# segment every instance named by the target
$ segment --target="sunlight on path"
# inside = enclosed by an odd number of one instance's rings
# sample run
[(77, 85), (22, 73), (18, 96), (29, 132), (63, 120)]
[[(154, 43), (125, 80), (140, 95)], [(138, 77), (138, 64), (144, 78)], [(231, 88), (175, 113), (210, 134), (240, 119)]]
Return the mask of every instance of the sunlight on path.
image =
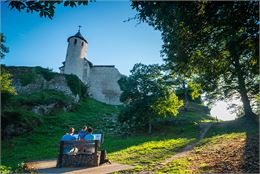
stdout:
[(228, 108), (228, 104), (227, 103), (222, 101), (218, 101), (211, 109), (210, 113), (213, 117), (217, 117), (217, 118), (222, 120), (225, 121), (230, 120), (234, 120), (236, 117), (235, 113), (231, 114), (227, 109)]

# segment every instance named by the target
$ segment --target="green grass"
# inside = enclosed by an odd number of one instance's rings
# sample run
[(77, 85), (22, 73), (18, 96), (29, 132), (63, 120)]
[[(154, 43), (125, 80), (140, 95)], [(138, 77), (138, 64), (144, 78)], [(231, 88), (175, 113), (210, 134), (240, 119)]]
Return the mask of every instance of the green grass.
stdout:
[(98, 102), (90, 99), (86, 99), (81, 102), (79, 107), (77, 111), (73, 112), (63, 112), (57, 115), (50, 115), (42, 117), (43, 123), (32, 131), (20, 136), (14, 138), (9, 140), (2, 141), (2, 164), (7, 166), (11, 166), (13, 167), (20, 163), (24, 161), (31, 160), (44, 159), (53, 158), (57, 157), (59, 140), (63, 134), (67, 131), (69, 127), (74, 127), (78, 132), (84, 124), (96, 128), (95, 132), (106, 131), (106, 127), (99, 128), (99, 124), (100, 125), (105, 125), (104, 117), (111, 117), (111, 113), (117, 113), (119, 108), (103, 104)]
[[(204, 139), (200, 141), (198, 145), (192, 152), (189, 156), (180, 158), (172, 161), (155, 173), (222, 173), (234, 173), (238, 172), (247, 173), (255, 173), (259, 168), (259, 133), (258, 124), (244, 118), (243, 118), (232, 121), (217, 123), (212, 126)], [(229, 166), (230, 171), (224, 167), (222, 166)]]
[(21, 94), (12, 96), (7, 102), (8, 102), (8, 105), (16, 106), (23, 105), (32, 106), (42, 104), (50, 104), (56, 102), (60, 104), (70, 104), (72, 100), (71, 97), (64, 95), (64, 93), (63, 92), (49, 89), (46, 89), (41, 91), (32, 93), (30, 94)]
[(158, 132), (151, 135), (152, 136), (142, 135), (132, 136), (128, 138), (115, 139), (110, 141), (109, 143), (105, 144), (105, 146), (111, 152), (107, 155), (112, 161), (116, 161), (124, 164), (128, 164), (136, 166), (134, 170), (135, 172), (141, 170), (145, 170), (153, 167), (167, 158), (173, 155), (186, 145), (196, 140), (199, 133), (199, 129), (197, 125), (193, 124), (185, 125), (171, 127), (173, 126), (163, 126), (168, 131), (162, 132)]
[(199, 133), (199, 127), (197, 124), (183, 123), (179, 125), (172, 124), (166, 125), (156, 125), (156, 128), (153, 134), (149, 135), (142, 133), (127, 137), (118, 136), (117, 134), (119, 126), (115, 119), (120, 110), (120, 106), (112, 106), (101, 103), (91, 99), (84, 99), (73, 112), (64, 112), (54, 115), (42, 116), (43, 123), (30, 132), (12, 139), (2, 141), (2, 165), (15, 168), (20, 162), (28, 161), (55, 158), (58, 156), (59, 141), (62, 135), (67, 131), (69, 127), (74, 127), (78, 131), (84, 125), (90, 126), (94, 128), (94, 132), (101, 132), (105, 133), (105, 141), (101, 148), (107, 150), (108, 154), (108, 158), (112, 161), (128, 164), (136, 166), (134, 171), (145, 170), (153, 167), (163, 160), (179, 151), (183, 147), (189, 143), (196, 141)]

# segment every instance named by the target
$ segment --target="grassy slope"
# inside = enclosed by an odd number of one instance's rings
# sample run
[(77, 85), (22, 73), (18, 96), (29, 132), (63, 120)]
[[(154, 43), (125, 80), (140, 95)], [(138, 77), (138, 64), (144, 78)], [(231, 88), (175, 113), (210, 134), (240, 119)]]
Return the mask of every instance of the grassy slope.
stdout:
[[(78, 131), (83, 125), (87, 125), (96, 128), (101, 125), (106, 125), (104, 118), (111, 117), (112, 113), (118, 112), (118, 108), (110, 106), (89, 99), (82, 101), (77, 111), (73, 112), (64, 112), (57, 115), (43, 116), (43, 121), (44, 123), (39, 126), (29, 133), (9, 140), (2, 141), (2, 164), (9, 166), (16, 166), (17, 163), (28, 160), (32, 160), (52, 158), (57, 156), (59, 140), (63, 134), (67, 131), (69, 127), (74, 127)], [(107, 127), (103, 126), (103, 130)]]
[(201, 141), (198, 147), (196, 147), (188, 157), (185, 157), (174, 160), (167, 165), (156, 173), (190, 173), (192, 172), (199, 173), (259, 173), (259, 130), (258, 124), (248, 121), (242, 118), (237, 120), (215, 124), (209, 131), (206, 138)]
[[(156, 133), (149, 135), (143, 134), (127, 137), (122, 137), (114, 135), (118, 126), (115, 120), (116, 115), (119, 111), (119, 107), (106, 105), (90, 99), (85, 99), (80, 104), (77, 110), (73, 112), (61, 113), (57, 115), (43, 116), (43, 124), (39, 126), (29, 133), (12, 139), (3, 141), (2, 144), (2, 164), (6, 166), (11, 166), (13, 167), (24, 161), (36, 160), (52, 158), (56, 158), (58, 153), (58, 148), (59, 140), (69, 127), (75, 127), (77, 132), (83, 125), (91, 126), (95, 128), (96, 132), (105, 132), (105, 141), (102, 148), (106, 149), (110, 160), (137, 166), (136, 167), (135, 171), (152, 167), (164, 159), (170, 156), (189, 143), (197, 139), (199, 132), (199, 128), (197, 124), (184, 123), (181, 125), (173, 125), (161, 126)], [(210, 119), (205, 114), (197, 113), (188, 113), (180, 115), (183, 117), (193, 117), (197, 121), (200, 119)]]

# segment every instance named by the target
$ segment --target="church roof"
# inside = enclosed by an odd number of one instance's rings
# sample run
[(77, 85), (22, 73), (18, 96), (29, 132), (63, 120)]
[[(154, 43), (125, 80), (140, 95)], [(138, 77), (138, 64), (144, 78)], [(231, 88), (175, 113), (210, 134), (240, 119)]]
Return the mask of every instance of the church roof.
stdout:
[(79, 38), (83, 40), (87, 43), (88, 43), (86, 39), (81, 35), (80, 31), (78, 31), (75, 35), (71, 36), (67, 39), (69, 41), (70, 38), (75, 37)]

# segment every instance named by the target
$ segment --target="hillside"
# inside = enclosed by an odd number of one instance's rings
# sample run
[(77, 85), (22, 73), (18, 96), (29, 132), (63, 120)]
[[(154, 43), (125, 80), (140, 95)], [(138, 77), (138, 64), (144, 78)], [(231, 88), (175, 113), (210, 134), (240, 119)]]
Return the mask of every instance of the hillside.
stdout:
[[(181, 148), (191, 142), (196, 141), (199, 134), (199, 127), (197, 123), (192, 123), (183, 121), (181, 125), (173, 123), (163, 126), (157, 125), (156, 131), (150, 136), (142, 133), (128, 137), (123, 136), (120, 132), (120, 125), (115, 121), (120, 108), (119, 106), (113, 106), (104, 104), (91, 99), (83, 99), (72, 112), (60, 112), (43, 116), (41, 117), (42, 123), (29, 132), (16, 137), (2, 141), (2, 165), (15, 168), (23, 162), (27, 161), (43, 159), (56, 158), (58, 153), (58, 146), (59, 140), (63, 134), (67, 131), (69, 127), (74, 127), (76, 131), (80, 130), (83, 125), (91, 126), (95, 129), (94, 132), (101, 132), (105, 133), (105, 141), (102, 147), (108, 151), (108, 155), (111, 160), (126, 163), (137, 165), (137, 168), (144, 168), (166, 158), (171, 155), (169, 152), (175, 153)], [(186, 112), (187, 118), (193, 115), (196, 120), (203, 120), (212, 118), (202, 113), (190, 112)], [(185, 113), (181, 117), (185, 118)], [(134, 157), (132, 152), (136, 152)], [(151, 154), (147, 156), (143, 154)]]
[[(78, 131), (84, 125), (93, 127), (95, 133), (104, 133), (105, 139), (101, 149), (106, 149), (110, 160), (118, 163), (133, 165), (135, 168), (130, 171), (131, 173), (149, 171), (153, 173), (180, 173), (184, 171), (191, 172), (214, 172), (218, 173), (229, 172), (255, 172), (259, 170), (259, 157), (256, 155), (259, 151), (258, 125), (247, 121), (242, 118), (234, 121), (226, 122), (217, 122), (211, 117), (207, 115), (208, 111), (207, 107), (191, 102), (188, 108), (188, 112), (181, 111), (176, 118), (170, 118), (166, 120), (158, 120), (154, 125), (154, 132), (150, 135), (140, 132), (131, 135), (124, 132), (117, 120), (117, 116), (121, 108), (120, 106), (113, 106), (101, 103), (89, 98), (84, 98), (69, 111), (64, 111), (62, 108), (44, 115), (32, 115), (32, 111), (22, 116), (23, 120), (17, 120), (30, 125), (30, 118), (26, 122), (27, 117), (41, 120), (37, 125), (32, 123), (30, 128), (20, 135), (2, 140), (2, 162), (1, 171), (5, 173), (10, 173), (10, 170), (21, 173), (26, 171), (22, 168), (24, 162), (36, 160), (56, 158), (58, 154), (59, 141), (62, 135), (67, 131), (69, 127), (74, 127)], [(14, 110), (39, 102), (48, 103), (48, 101), (65, 102), (71, 101), (71, 99), (56, 91), (46, 90), (33, 93), (27, 95), (19, 95), (14, 97), (9, 104), (13, 104), (17, 106)], [(162, 162), (181, 152), (183, 148), (196, 142), (197, 147), (190, 152), (189, 156), (176, 159), (159, 168), (155, 167), (163, 163)], [(200, 124), (204, 122), (209, 122), (214, 123), (206, 135), (206, 138), (200, 140)]]

